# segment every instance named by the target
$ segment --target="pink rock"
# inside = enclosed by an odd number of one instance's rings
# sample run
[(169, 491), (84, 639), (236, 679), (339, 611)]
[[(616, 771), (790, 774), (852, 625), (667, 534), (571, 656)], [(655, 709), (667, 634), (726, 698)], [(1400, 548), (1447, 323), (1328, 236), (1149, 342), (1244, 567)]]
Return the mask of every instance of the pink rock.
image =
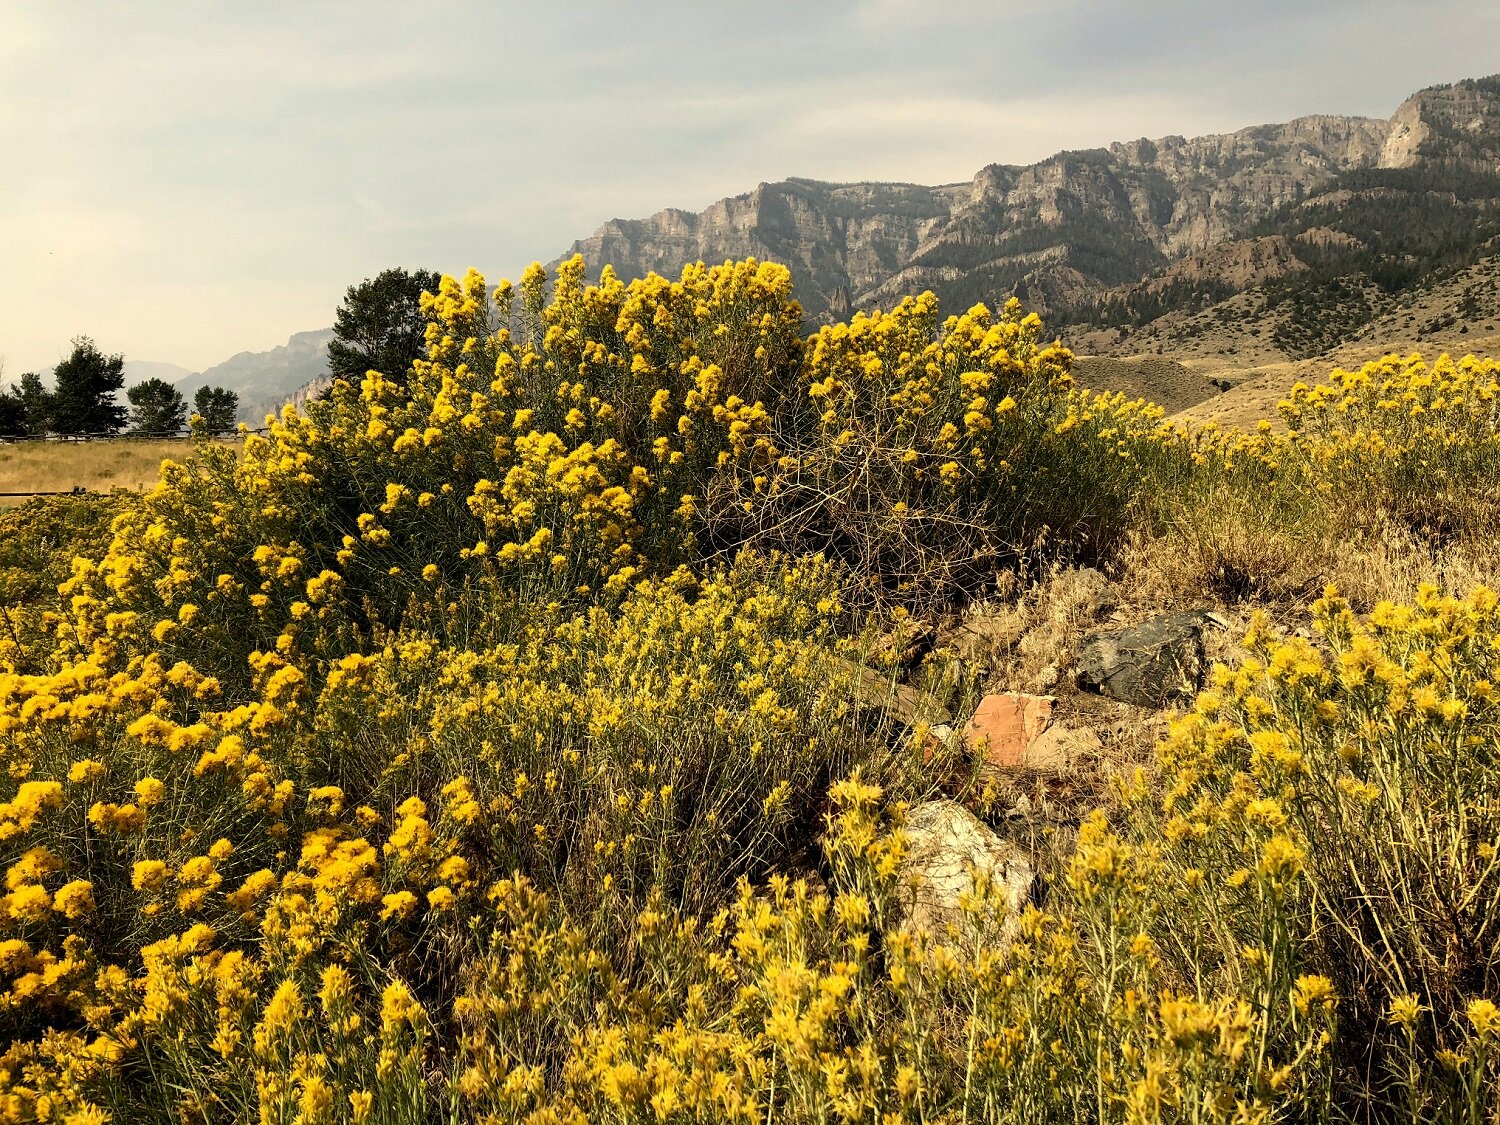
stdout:
[(973, 750), (984, 755), (990, 763), (999, 766), (1019, 766), (1027, 763), (1027, 750), (1050, 725), (1054, 698), (1023, 693), (1005, 693), (985, 696), (964, 731), (965, 740)]

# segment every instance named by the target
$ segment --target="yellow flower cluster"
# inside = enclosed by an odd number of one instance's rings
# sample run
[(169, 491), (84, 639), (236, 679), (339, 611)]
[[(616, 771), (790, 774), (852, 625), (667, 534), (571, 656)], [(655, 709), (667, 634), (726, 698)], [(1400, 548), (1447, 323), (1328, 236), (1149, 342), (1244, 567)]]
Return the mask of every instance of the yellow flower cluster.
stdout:
[[(685, 917), (714, 908), (737, 878), (797, 846), (796, 829), (813, 816), (827, 777), (863, 759), (899, 777), (883, 733), (861, 731), (849, 706), (849, 665), (837, 661), (835, 574), (826, 563), (777, 564), (746, 558), (737, 569), (697, 579), (686, 571), (635, 586), (618, 607), (568, 616), (541, 606), (509, 644), (474, 652), (413, 635), (326, 662), (296, 649), (251, 652), (238, 689), (202, 691), (208, 679), (185, 662), (114, 654), (122, 670), (65, 661), (54, 674), (7, 675), (0, 692), (12, 796), (0, 809), (7, 883), (0, 899), (0, 987), (8, 1013), (44, 1013), (59, 1026), (88, 1025), (76, 1045), (92, 1062), (52, 1075), (21, 1026), (0, 1065), (12, 1117), (110, 1104), (136, 1061), (162, 1074), (209, 1118), (245, 1105), (313, 1120), (354, 1120), (385, 1105), (430, 1106), (431, 1020), (416, 990), (453, 1000), (424, 975), (434, 959), (476, 965), (474, 921), (495, 908), (487, 892), (515, 870), (527, 871), (572, 911), (599, 918), (593, 937), (609, 942), (653, 893)], [(107, 635), (90, 654), (106, 662)]]
[[(622, 284), (608, 269), (591, 285), (577, 259), (492, 291), (473, 273), (426, 297), (429, 358), (283, 415), (239, 451), (207, 446), (114, 519), (106, 549), (72, 558), (55, 603), (30, 605), (0, 643), (0, 1024), (0, 1122), (161, 1118), (299, 1121), (862, 1121), (1263, 1119), (1331, 1102), (1343, 1021), (1383, 1030), (1418, 1108), (1436, 1098), (1438, 1063), (1475, 1090), (1489, 1080), (1500, 1019), (1477, 985), (1499, 974), (1488, 927), (1500, 909), (1493, 744), (1500, 610), (1489, 592), (1384, 606), (1362, 621), (1332, 594), (1316, 607), (1322, 641), (1281, 637), (1257, 622), (1246, 663), (1220, 672), (1162, 749), (1160, 777), (1129, 781), (1116, 819), (1086, 818), (1045, 912), (1009, 917), (1001, 889), (978, 877), (945, 934), (907, 927), (902, 800), (949, 776), (946, 753), (854, 699), (850, 602), (881, 582), (898, 598), (968, 589), (1045, 537), (1104, 547), (1144, 485), (1220, 457), (1260, 481), (1339, 480), (1391, 461), (1483, 479), (1492, 458), (1492, 365), (1404, 362), (1331, 395), (1294, 391), (1292, 434), (1182, 435), (1142, 403), (1072, 388), (1069, 355), (1014, 305), (943, 318), (929, 294), (805, 337), (786, 269), (747, 261)], [(792, 877), (821, 826), (827, 887)], [(1384, 456), (1357, 454), (1375, 427)]]
[(1456, 361), (1444, 354), (1429, 366), (1418, 353), (1403, 357), (1391, 354), (1351, 372), (1337, 369), (1315, 386), (1297, 383), (1277, 408), (1286, 428), (1280, 431), (1264, 420), (1250, 433), (1209, 424), (1195, 430), (1176, 428), (1200, 467), (1226, 468), (1243, 478), (1246, 485), (1314, 495), (1319, 503), (1389, 515), (1424, 530), (1451, 531), (1454, 524), (1473, 521), (1475, 508), (1485, 510), (1500, 477), (1500, 362), (1468, 356)]
[(846, 324), (827, 326), (809, 339), (800, 377), (805, 400), (782, 410), (808, 418), (804, 427), (778, 427), (779, 460), (765, 471), (741, 474), (739, 536), (752, 544), (787, 550), (831, 549), (892, 587), (911, 587), (945, 595), (970, 590), (1046, 534), (1105, 544), (1118, 534), (1140, 475), (1137, 459), (1171, 436), (1160, 428), (1161, 410), (1119, 395), (1095, 395), (1071, 387), (1071, 352), (1042, 340), (1040, 319), (1012, 300), (996, 315), (981, 304), (944, 320), (932, 295), (923, 293), (886, 312), (858, 313)]
[[(1312, 608), (1321, 642), (1279, 634), (1258, 616), (1245, 643), (1251, 655), (1234, 669), (1219, 667), (1191, 713), (1178, 720), (1162, 750), (1164, 793), (1156, 817), (1167, 876), (1159, 881), (1168, 910), (1188, 922), (1197, 964), (1224, 957), (1240, 986), (1269, 996), (1289, 991), (1297, 1019), (1333, 1006), (1335, 989), (1325, 973), (1359, 983), (1346, 1014), (1369, 1027), (1393, 1011), (1392, 1023), (1413, 1030), (1421, 1010), (1455, 1012), (1489, 1000), (1464, 995), (1462, 981), (1488, 981), (1500, 967), (1494, 945), (1473, 940), (1500, 908), (1500, 819), (1493, 795), (1500, 780), (1492, 748), (1500, 731), (1495, 655), (1500, 649), (1500, 595), (1480, 586), (1461, 599), (1426, 587), (1413, 605), (1382, 604), (1360, 619), (1332, 588)], [(1435, 1023), (1428, 1030), (1440, 1039), (1455, 1031)], [(1142, 789), (1136, 795), (1143, 819), (1149, 803)], [(1411, 1082), (1424, 1073), (1414, 1058)]]

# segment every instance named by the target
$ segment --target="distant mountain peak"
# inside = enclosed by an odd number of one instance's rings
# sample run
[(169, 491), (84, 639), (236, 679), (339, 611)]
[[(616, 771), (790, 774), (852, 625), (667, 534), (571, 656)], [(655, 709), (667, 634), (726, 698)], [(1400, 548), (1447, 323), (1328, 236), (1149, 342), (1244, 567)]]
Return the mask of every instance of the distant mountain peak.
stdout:
[(326, 328), (295, 333), (283, 344), (262, 352), (242, 351), (219, 364), (177, 382), (177, 388), (189, 397), (204, 385), (220, 386), (235, 392), (240, 398), (239, 419), (258, 426), (268, 413), (274, 413), (300, 389), (324, 375), (327, 370), (327, 345), (333, 337), (333, 328)]
[(623, 277), (678, 272), (686, 263), (752, 256), (791, 267), (803, 307), (816, 318), (893, 302), (909, 291), (932, 288), (949, 307), (1000, 301), (1021, 287), (1041, 309), (1078, 305), (1243, 234), (1276, 209), (1295, 204), (1344, 174), (1361, 169), (1408, 168), (1433, 160), (1493, 166), (1500, 149), (1500, 75), (1419, 91), (1386, 120), (1321, 113), (1192, 139), (1177, 135), (1117, 142), (1104, 148), (1062, 151), (1032, 165), (988, 164), (965, 183), (936, 186), (891, 182), (831, 183), (800, 177), (765, 183), (695, 213), (671, 207), (644, 219), (612, 219), (562, 256), (581, 253), (594, 271), (609, 263)]

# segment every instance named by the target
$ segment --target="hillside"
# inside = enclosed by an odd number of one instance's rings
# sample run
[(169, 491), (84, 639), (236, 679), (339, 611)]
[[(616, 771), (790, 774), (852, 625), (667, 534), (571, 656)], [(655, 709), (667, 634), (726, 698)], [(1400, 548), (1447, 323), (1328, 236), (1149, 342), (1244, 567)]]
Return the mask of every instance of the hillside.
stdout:
[[(991, 302), (1015, 292), (1042, 311), (1120, 300), (1136, 285), (1160, 304), (1164, 292), (1189, 289), (1195, 275), (1236, 289), (1321, 260), (1341, 248), (1343, 219), (1358, 211), (1357, 225), (1368, 227), (1383, 204), (1403, 207), (1412, 193), (1459, 197), (1443, 218), (1468, 218), (1497, 197), (1493, 155), (1500, 151), (1500, 78), (1420, 91), (1386, 120), (1321, 115), (1191, 139), (1176, 136), (1112, 144), (1106, 149), (1061, 153), (1032, 166), (989, 165), (966, 183), (940, 186), (870, 183), (836, 185), (801, 179), (762, 184), (749, 193), (721, 200), (698, 215), (673, 208), (643, 220), (613, 220), (569, 249), (591, 263), (611, 263), (623, 277), (748, 254), (789, 265), (813, 316), (885, 303), (902, 294), (930, 287), (949, 303)], [(1214, 250), (1249, 235), (1278, 234), (1279, 242), (1251, 244), (1270, 254), (1265, 275), (1241, 267), (1224, 276), (1214, 267), (1255, 258), (1256, 249)], [(1405, 245), (1387, 237), (1376, 249), (1399, 253)], [(1203, 256), (1185, 275), (1171, 263)], [(1295, 250), (1288, 235), (1303, 237)]]
[(751, 254), (790, 266), (813, 316), (890, 303), (903, 294), (930, 288), (951, 305), (997, 300), (1014, 292), (1038, 309), (1077, 304), (1119, 285), (1139, 280), (1178, 256), (1206, 250), (1282, 204), (1298, 201), (1315, 186), (1349, 170), (1378, 165), (1391, 123), (1361, 118), (1317, 116), (1215, 136), (1134, 141), (1082, 152), (1063, 152), (1032, 166), (989, 165), (968, 183), (935, 187), (883, 184), (834, 185), (799, 179), (760, 185), (752, 192), (718, 202), (698, 216), (673, 209), (641, 221), (614, 220), (570, 248), (590, 262), (612, 263), (623, 276), (670, 271), (686, 262)]
[(300, 390), (326, 373), (326, 350), (333, 331), (329, 328), (293, 334), (287, 343), (264, 352), (242, 352), (200, 373), (187, 376), (176, 383), (177, 388), (189, 399), (199, 387), (207, 385), (224, 387), (239, 395), (239, 420), (259, 426), (266, 414), (276, 411)]
[[(1030, 166), (988, 165), (967, 182), (934, 186), (900, 183), (835, 184), (794, 177), (721, 200), (699, 213), (670, 208), (645, 219), (612, 219), (556, 260), (581, 253), (593, 272), (609, 263), (622, 278), (675, 273), (686, 263), (752, 257), (789, 266), (809, 320), (826, 323), (860, 309), (889, 308), (907, 294), (931, 289), (949, 309), (1021, 297), (1082, 354), (1171, 356), (1211, 381), (1244, 382), (1262, 368), (1323, 356), (1347, 343), (1393, 348), (1405, 337), (1426, 344), (1447, 328), (1482, 333), (1493, 318), (1494, 257), (1500, 244), (1500, 76), (1420, 90), (1386, 119), (1317, 115), (1217, 135), (1133, 140), (1094, 150), (1063, 152)], [(255, 422), (323, 377), (327, 330), (299, 334), (267, 353), (242, 353), (177, 385), (188, 394), (207, 381), (240, 394), (242, 419)], [(1180, 398), (1182, 385), (1159, 392)]]

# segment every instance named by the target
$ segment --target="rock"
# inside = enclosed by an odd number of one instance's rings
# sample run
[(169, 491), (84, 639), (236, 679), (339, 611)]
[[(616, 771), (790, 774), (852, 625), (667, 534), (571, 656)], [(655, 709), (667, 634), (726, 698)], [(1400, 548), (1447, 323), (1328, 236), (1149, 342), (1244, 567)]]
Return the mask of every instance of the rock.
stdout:
[(831, 658), (835, 665), (849, 674), (853, 680), (856, 702), (864, 707), (885, 712), (901, 724), (908, 727), (923, 723), (933, 726), (950, 724), (952, 716), (945, 705), (935, 697), (912, 687), (892, 682), (890, 677), (866, 666), (836, 656)]
[(964, 737), (970, 748), (994, 765), (1012, 767), (1026, 764), (1028, 749), (1050, 725), (1054, 698), (1020, 693), (1003, 693), (985, 696), (964, 730)]
[(1155, 709), (1191, 695), (1201, 686), (1206, 664), (1203, 647), (1203, 631), (1206, 625), (1220, 626), (1218, 616), (1196, 610), (1165, 615), (1122, 629), (1095, 630), (1084, 637), (1076, 662), (1078, 687), (1131, 704)]
[(1017, 608), (983, 614), (977, 614), (943, 630), (937, 636), (938, 645), (949, 649), (966, 664), (988, 666), (995, 655), (1013, 650), (1023, 637), (1028, 627), (1028, 616)]
[(1086, 728), (1076, 729), (1054, 721), (1053, 714), (1054, 697), (1015, 693), (1003, 693), (985, 697), (963, 732), (968, 747), (993, 766), (1009, 769), (1019, 768), (1058, 773), (1067, 772), (1078, 759), (1099, 753), (1103, 745), (1097, 734)]
[(1094, 756), (1102, 752), (1103, 743), (1095, 732), (1087, 728), (1077, 729), (1054, 723), (1036, 737), (1025, 749), (1021, 764), (1030, 769), (1052, 773), (1066, 773), (1073, 769), (1080, 759)]
[(1033, 685), (1036, 690), (1042, 692), (1047, 692), (1056, 686), (1060, 679), (1060, 671), (1058, 665), (1054, 662), (1044, 667), (1033, 680)]
[(914, 930), (924, 930), (942, 942), (969, 931), (975, 923), (960, 907), (960, 898), (973, 888), (976, 875), (990, 881), (997, 910), (981, 924), (998, 928), (984, 937), (991, 945), (1008, 945), (1017, 932), (1020, 912), (1035, 898), (1036, 875), (1030, 860), (1019, 848), (999, 837), (965, 808), (949, 799), (920, 803), (909, 810), (904, 825), (909, 848), (901, 873), (901, 925)]

